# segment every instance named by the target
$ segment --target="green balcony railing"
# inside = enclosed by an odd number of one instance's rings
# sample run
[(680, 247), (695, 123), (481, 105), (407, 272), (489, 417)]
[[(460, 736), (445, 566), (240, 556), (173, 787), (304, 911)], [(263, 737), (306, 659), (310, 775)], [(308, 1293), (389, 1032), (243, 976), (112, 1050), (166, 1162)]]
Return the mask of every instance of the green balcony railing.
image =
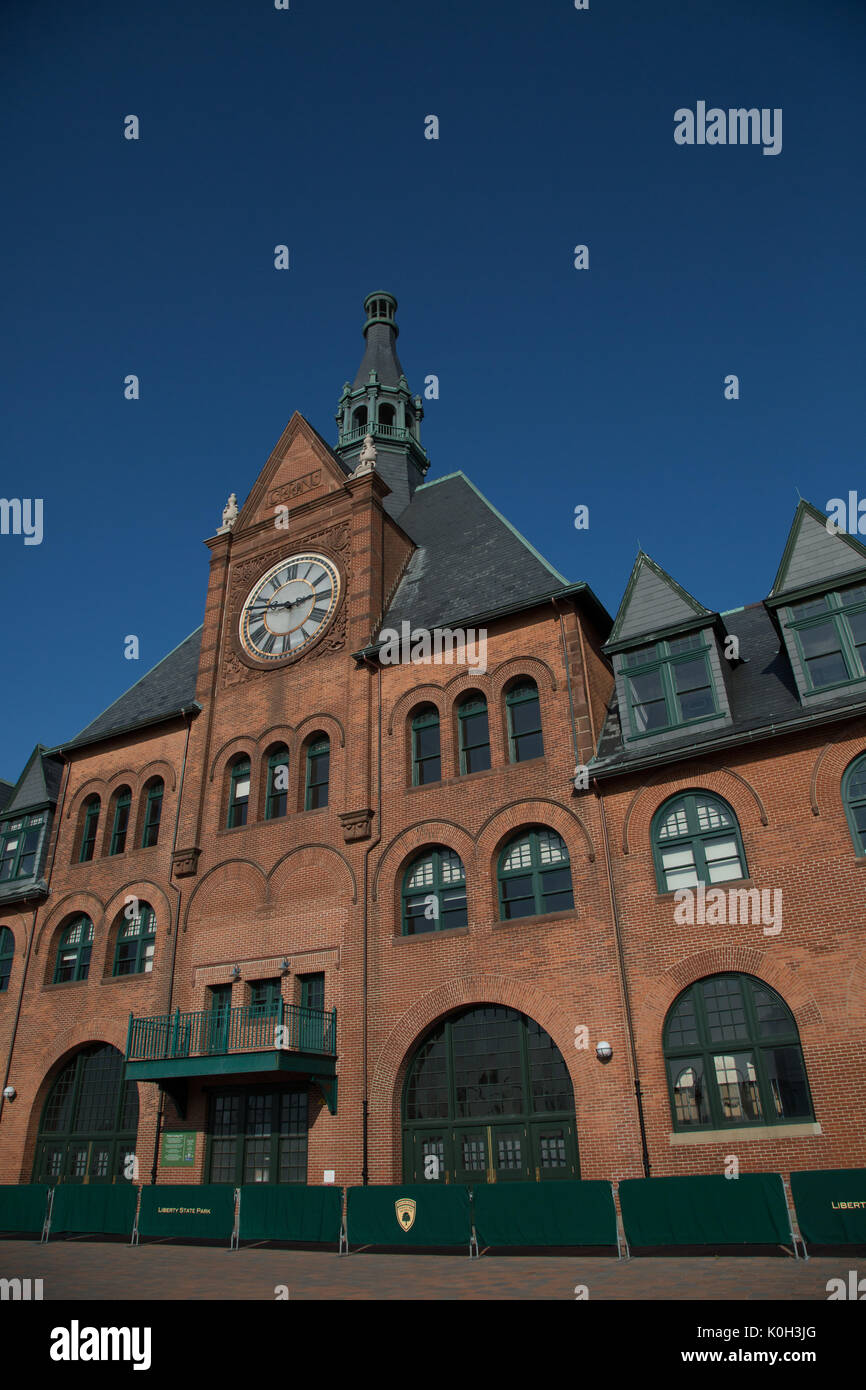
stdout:
[(404, 441), (412, 437), (408, 428), (373, 421), (357, 426), (353, 425), (347, 430), (341, 433), (339, 444), (343, 446), (362, 440), (368, 433), (374, 437)]
[(275, 1008), (263, 1009), (252, 1006), (182, 1013), (179, 1009), (172, 1015), (136, 1018), (130, 1016), (126, 1061), (157, 1061), (193, 1057), (201, 1057), (269, 1050), (336, 1056), (336, 1009), (328, 1011), (293, 1005), (286, 1005), (281, 1001)]

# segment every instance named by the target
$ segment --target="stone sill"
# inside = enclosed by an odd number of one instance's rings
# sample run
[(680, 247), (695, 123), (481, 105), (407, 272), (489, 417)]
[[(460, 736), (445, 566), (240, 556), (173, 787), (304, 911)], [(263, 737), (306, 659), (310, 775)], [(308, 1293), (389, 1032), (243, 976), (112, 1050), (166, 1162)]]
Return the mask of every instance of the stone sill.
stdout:
[(474, 773), (460, 774), (440, 779), (435, 782), (420, 784), (411, 784), (405, 787), (406, 794), (433, 790), (437, 788), (458, 786), (479, 779), (491, 777), (511, 769), (520, 769), (544, 763), (546, 754), (519, 762), (508, 762), (496, 764), (488, 769), (480, 770)]
[(215, 832), (216, 838), (234, 835), (257, 828), (278, 825), (285, 827), (287, 823), (300, 816), (311, 816), (325, 814), (330, 810), (330, 805), (291, 812), (283, 816), (266, 819), (248, 821), (245, 825), (230, 827), (223, 827)]
[(436, 931), (416, 933), (409, 935), (395, 935), (392, 939), (393, 944), (406, 944), (424, 940), (450, 938), (469, 935), (469, 927), (456, 928)]
[(726, 1143), (730, 1141), (773, 1140), (793, 1138), (809, 1138), (823, 1133), (820, 1123), (814, 1122), (797, 1123), (793, 1122), (788, 1124), (740, 1127), (691, 1133), (677, 1132), (669, 1134), (669, 1145), (674, 1146), (715, 1143)]
[[(706, 893), (718, 888), (725, 892), (728, 888), (746, 889), (755, 886), (753, 878), (749, 877), (738, 880), (727, 880), (722, 883), (704, 885)], [(656, 902), (673, 901), (676, 892), (688, 891), (695, 894), (698, 889), (694, 886), (687, 890), (669, 890), (656, 895)]]

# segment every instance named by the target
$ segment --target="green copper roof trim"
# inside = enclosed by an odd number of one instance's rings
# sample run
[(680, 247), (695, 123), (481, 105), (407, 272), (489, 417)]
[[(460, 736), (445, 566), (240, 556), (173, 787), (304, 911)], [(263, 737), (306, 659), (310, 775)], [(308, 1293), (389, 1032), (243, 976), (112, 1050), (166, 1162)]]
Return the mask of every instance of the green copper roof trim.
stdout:
[(561, 584), (568, 586), (571, 582), (551, 565), (539, 551), (527, 540), (489, 500), (461, 469), (425, 484), (420, 485), (415, 491), (435, 486), (442, 482), (459, 477), (465, 482), (488, 508), (507, 528), (518, 540)]
[[(799, 503), (790, 529), (777, 574), (767, 599), (774, 599), (784, 592), (784, 580), (796, 542), (802, 528), (804, 517), (808, 515), (826, 530), (828, 516), (805, 499), (801, 499)], [(846, 532), (827, 532), (828, 539), (841, 541), (850, 547), (862, 561), (862, 568), (866, 568), (866, 547), (855, 537)], [(848, 581), (844, 573), (834, 575), (823, 583), (823, 587)], [(791, 593), (800, 591), (793, 589)]]
[[(615, 619), (608, 645), (620, 641), (619, 635), (641, 570), (646, 567), (694, 610), (696, 616), (715, 616), (712, 610), (708, 610), (676, 581), (643, 550), (639, 550), (625, 592)], [(634, 634), (624, 641), (640, 643), (644, 641), (644, 634)]]

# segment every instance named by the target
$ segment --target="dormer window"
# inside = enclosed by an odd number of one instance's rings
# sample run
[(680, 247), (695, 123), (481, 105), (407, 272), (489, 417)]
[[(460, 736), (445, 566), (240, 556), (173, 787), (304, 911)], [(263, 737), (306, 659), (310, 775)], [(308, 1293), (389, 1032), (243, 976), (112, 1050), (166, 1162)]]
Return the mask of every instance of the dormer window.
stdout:
[(632, 738), (714, 716), (719, 712), (708, 659), (709, 647), (704, 633), (694, 633), (653, 644), (624, 654), (622, 658), (622, 670), (626, 685)]
[(818, 690), (860, 679), (866, 675), (866, 584), (832, 592), (788, 605), (788, 626), (792, 629), (810, 690)]

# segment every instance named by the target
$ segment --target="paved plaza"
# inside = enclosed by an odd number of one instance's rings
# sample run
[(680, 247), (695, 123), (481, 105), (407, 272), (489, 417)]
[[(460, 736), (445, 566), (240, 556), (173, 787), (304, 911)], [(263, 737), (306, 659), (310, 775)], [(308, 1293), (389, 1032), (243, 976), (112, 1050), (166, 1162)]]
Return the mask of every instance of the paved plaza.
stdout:
[(144, 1244), (139, 1247), (86, 1240), (62, 1240), (43, 1245), (27, 1240), (0, 1241), (0, 1277), (42, 1279), (44, 1300), (274, 1300), (277, 1286), (285, 1286), (291, 1300), (574, 1300), (576, 1286), (585, 1285), (591, 1300), (757, 1300), (826, 1301), (828, 1279), (848, 1276), (849, 1269), (864, 1267), (864, 1260), (848, 1254), (797, 1261), (785, 1257), (740, 1256), (614, 1259), (603, 1257), (485, 1255), (475, 1261), (460, 1255), (358, 1253), (339, 1258), (335, 1252), (249, 1247), (239, 1251), (178, 1244)]

